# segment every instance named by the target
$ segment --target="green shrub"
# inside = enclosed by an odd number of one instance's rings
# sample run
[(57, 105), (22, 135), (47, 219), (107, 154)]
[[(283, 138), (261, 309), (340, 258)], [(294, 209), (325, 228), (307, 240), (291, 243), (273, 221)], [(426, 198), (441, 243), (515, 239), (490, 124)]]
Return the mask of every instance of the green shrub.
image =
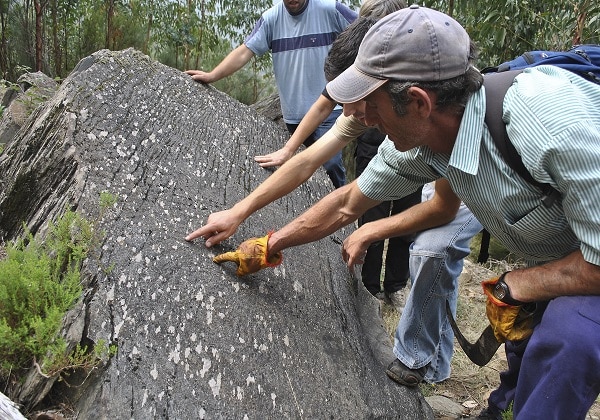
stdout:
[(42, 243), (28, 232), (25, 237), (6, 246), (6, 258), (0, 261), (0, 352), (3, 356), (0, 365), (1, 381), (7, 383), (9, 376), (30, 368), (35, 361), (43, 371), (53, 374), (61, 371), (64, 366), (73, 364), (65, 360), (66, 343), (59, 335), (63, 316), (81, 296), (80, 267), (95, 239), (91, 224), (75, 212), (67, 211), (57, 223), (50, 226), (46, 240)]

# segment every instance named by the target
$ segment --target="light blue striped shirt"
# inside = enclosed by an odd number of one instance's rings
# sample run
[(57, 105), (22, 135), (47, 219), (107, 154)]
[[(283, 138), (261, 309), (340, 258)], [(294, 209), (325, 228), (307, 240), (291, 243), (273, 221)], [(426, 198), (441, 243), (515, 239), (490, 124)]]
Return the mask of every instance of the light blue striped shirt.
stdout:
[(517, 175), (501, 157), (484, 123), (485, 99), (483, 89), (473, 95), (468, 102), (451, 155), (436, 154), (426, 147), (417, 148), (404, 153), (398, 152), (388, 139), (381, 145), (378, 154), (359, 178), (358, 186), (367, 197), (379, 200), (397, 199), (414, 190), (414, 186), (441, 177), (448, 179), (454, 191), (471, 210), (486, 229), (510, 250), (520, 255), (531, 264), (560, 258), (580, 248), (586, 261), (600, 266), (600, 86), (559, 68), (548, 65), (526, 70), (518, 76), (504, 98), (503, 116), (510, 139), (522, 157), (525, 165), (535, 179), (544, 183), (549, 183), (561, 193), (561, 199), (548, 209), (540, 202), (541, 192)]
[(301, 13), (294, 16), (289, 13), (281, 1), (263, 14), (244, 43), (255, 55), (261, 55), (270, 50), (272, 54), (274, 74), (279, 92), (284, 122), (297, 125), (320, 95), (326, 84), (324, 72), (324, 63), (333, 42), (337, 36), (357, 17), (357, 13), (343, 4), (333, 0), (307, 0), (307, 5)]

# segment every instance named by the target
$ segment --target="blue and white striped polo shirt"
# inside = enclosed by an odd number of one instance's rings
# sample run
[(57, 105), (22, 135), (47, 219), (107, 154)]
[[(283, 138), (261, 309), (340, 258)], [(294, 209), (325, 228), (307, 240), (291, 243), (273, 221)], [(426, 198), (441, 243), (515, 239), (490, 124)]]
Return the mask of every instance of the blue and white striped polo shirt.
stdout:
[(284, 122), (297, 125), (320, 95), (326, 84), (324, 72), (324, 63), (330, 48), (336, 38), (358, 15), (346, 6), (333, 0), (307, 0), (307, 4), (302, 12), (295, 16), (291, 15), (281, 2), (265, 12), (256, 24), (253, 31), (244, 42), (247, 47), (258, 56), (270, 50), (272, 54), (274, 72), (279, 92)]
[(441, 177), (448, 179), (454, 191), (472, 211), (485, 228), (512, 251), (518, 253), (532, 264), (560, 258), (580, 248), (586, 261), (600, 266), (600, 86), (562, 69), (550, 66), (541, 66), (526, 70), (518, 76), (505, 96), (503, 116), (511, 140), (522, 157), (525, 165), (536, 180), (553, 185), (561, 194), (561, 200), (548, 209), (541, 203), (539, 190), (522, 179), (509, 167), (499, 153), (484, 123), (485, 99), (483, 90), (474, 94), (468, 102), (451, 155), (436, 154), (426, 147), (417, 148), (404, 153), (397, 152), (390, 140), (383, 143), (377, 155), (358, 180), (359, 189), (368, 197), (379, 200), (396, 199), (414, 190), (414, 186)]

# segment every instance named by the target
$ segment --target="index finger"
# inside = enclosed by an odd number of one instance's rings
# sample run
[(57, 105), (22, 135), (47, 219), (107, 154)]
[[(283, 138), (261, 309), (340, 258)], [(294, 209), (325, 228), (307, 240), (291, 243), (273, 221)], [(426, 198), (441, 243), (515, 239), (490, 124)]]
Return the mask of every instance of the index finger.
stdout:
[(187, 235), (185, 238), (186, 241), (192, 241), (198, 238), (204, 238), (206, 241), (206, 246), (209, 247), (219, 243), (227, 237), (226, 233), (216, 231), (208, 225), (202, 227)]

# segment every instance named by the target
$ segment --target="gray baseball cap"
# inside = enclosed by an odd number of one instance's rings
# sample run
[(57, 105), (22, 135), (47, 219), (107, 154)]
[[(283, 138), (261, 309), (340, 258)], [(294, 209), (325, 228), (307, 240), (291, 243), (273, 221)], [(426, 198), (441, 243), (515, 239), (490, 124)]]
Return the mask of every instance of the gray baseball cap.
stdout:
[(354, 64), (332, 81), (328, 83), (326, 88), (332, 99), (339, 103), (351, 103), (361, 100), (389, 80), (412, 81), (437, 81), (450, 79), (465, 73), (470, 65), (470, 39), (466, 31), (457, 21), (438, 11), (416, 5), (412, 5), (386, 16), (379, 21), (367, 32), (361, 44)]

